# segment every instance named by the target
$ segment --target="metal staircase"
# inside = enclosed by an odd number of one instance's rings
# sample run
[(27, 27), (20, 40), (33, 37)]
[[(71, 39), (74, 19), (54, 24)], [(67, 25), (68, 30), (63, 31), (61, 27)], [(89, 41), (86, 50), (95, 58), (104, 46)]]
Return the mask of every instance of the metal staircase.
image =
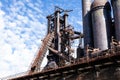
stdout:
[[(40, 72), (40, 66), (42, 63), (44, 57), (45, 57), (48, 47), (46, 46), (50, 46), (52, 41), (54, 37), (54, 32), (47, 34), (43, 41), (39, 50), (37, 54), (33, 60), (30, 66), (30, 69), (28, 71), (19, 73), (14, 75), (11, 75), (6, 77), (0, 78), (0, 80), (9, 80), (13, 78), (22, 76), (31, 74)], [(31, 70), (35, 65), (35, 70), (31, 71)]]
[(28, 74), (33, 74), (31, 73), (39, 72), (40, 71), (40, 67), (42, 63), (43, 59), (44, 58), (48, 48), (47, 46), (50, 46), (54, 37), (54, 32), (50, 33), (44, 38), (44, 39), (42, 43), (41, 47), (38, 52), (33, 61), (30, 68), (31, 68)]

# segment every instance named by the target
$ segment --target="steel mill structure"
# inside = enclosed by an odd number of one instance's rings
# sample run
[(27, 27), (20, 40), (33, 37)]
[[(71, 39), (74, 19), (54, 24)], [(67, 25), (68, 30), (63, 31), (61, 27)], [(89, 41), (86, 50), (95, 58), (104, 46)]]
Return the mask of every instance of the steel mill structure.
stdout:
[[(83, 33), (74, 30), (73, 26), (69, 24), (68, 23), (68, 13), (72, 11), (73, 10), (65, 10), (56, 6), (53, 14), (47, 16), (48, 24), (47, 33), (46, 37), (42, 41), (41, 48), (40, 48), (38, 53), (35, 58), (32, 62), (28, 71), (23, 74), (19, 75), (12, 76), (6, 79), (15, 80), (120, 80), (120, 0), (113, 0), (109, 1), (105, 0), (93, 0), (95, 1), (87, 0), (81, 0), (82, 2), (83, 22)], [(84, 40), (84, 48), (81, 47), (82, 43), (80, 41), (76, 50), (72, 49), (71, 43), (76, 39), (80, 40)], [(41, 64), (47, 52), (48, 50), (48, 53), (47, 57), (48, 61), (44, 68), (41, 68)], [(76, 58), (70, 55), (75, 51), (76, 53), (73, 54), (77, 54), (77, 58)], [(113, 13), (113, 17), (112, 19), (112, 15)]]

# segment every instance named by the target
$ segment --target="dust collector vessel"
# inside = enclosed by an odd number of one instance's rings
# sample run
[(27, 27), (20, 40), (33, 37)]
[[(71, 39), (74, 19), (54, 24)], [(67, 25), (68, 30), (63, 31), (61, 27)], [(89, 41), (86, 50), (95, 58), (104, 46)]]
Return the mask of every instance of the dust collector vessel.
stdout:
[(100, 48), (98, 49), (103, 50), (108, 49), (109, 44), (108, 44), (110, 41), (111, 34), (108, 33), (110, 33), (111, 21), (111, 15), (110, 17), (111, 12), (110, 5), (108, 1), (106, 0), (94, 0), (94, 1), (91, 6), (91, 10), (92, 20), (93, 31), (94, 43), (94, 47), (96, 48)]

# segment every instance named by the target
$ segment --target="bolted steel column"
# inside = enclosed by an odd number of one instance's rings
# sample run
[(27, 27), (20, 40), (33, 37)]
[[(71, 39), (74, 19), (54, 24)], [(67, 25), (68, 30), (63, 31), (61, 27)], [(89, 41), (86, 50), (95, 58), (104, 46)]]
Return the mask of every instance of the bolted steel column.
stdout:
[(120, 40), (120, 0), (111, 0), (112, 5), (113, 7), (113, 11), (115, 23), (115, 30), (116, 38), (119, 42)]
[(84, 46), (88, 45), (87, 44), (91, 47), (93, 47), (93, 43), (94, 45), (93, 40), (92, 27), (91, 17), (90, 10), (91, 4), (91, 0), (82, 0), (82, 10), (83, 22), (83, 26), (84, 40)]

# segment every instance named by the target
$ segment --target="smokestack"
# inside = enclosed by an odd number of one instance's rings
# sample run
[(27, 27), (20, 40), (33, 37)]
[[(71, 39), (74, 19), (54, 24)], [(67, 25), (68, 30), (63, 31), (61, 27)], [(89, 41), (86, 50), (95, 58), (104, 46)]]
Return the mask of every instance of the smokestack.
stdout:
[(91, 7), (92, 9), (91, 16), (92, 14), (92, 21), (93, 29), (94, 43), (94, 47), (97, 48), (101, 49), (102, 50), (108, 49), (108, 44), (110, 41), (111, 34), (110, 36), (111, 17), (110, 14), (111, 11), (110, 8), (111, 10), (109, 2), (106, 0), (94, 0), (94, 2), (93, 2)]
[(92, 29), (92, 25), (90, 12), (91, 0), (82, 0), (82, 10), (83, 14), (82, 12), (83, 18), (83, 26), (84, 40), (84, 46), (89, 45), (91, 47), (93, 47), (93, 40)]
[(120, 0), (111, 0), (111, 2), (113, 7), (113, 11), (115, 24), (115, 32), (116, 38), (119, 42), (120, 40)]

